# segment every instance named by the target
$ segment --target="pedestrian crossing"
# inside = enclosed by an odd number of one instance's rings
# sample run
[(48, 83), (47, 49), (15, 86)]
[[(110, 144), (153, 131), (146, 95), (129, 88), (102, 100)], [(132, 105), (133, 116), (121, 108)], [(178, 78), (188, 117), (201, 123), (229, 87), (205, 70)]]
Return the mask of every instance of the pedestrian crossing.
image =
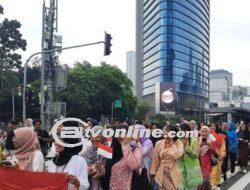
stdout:
[(241, 178), (239, 179), (241, 180), (239, 180), (228, 189), (229, 190), (243, 190), (250, 182), (250, 172), (249, 172)]
[(229, 170), (227, 173), (228, 178), (226, 182), (225, 183), (222, 178), (221, 182), (222, 180), (221, 190), (250, 190), (250, 167), (248, 167), (248, 172), (245, 174), (243, 174), (240, 168), (240, 167), (237, 166), (235, 169), (235, 172), (232, 176)]

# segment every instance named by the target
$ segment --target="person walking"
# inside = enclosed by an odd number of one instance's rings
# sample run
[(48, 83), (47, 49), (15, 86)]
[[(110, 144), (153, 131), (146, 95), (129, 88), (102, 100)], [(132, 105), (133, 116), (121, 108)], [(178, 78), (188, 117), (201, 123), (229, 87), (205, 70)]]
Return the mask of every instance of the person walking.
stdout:
[(166, 134), (166, 138), (157, 142), (155, 146), (153, 151), (152, 162), (150, 169), (150, 174), (153, 175), (158, 188), (158, 190), (177, 190), (180, 186), (181, 181), (181, 177), (178, 168), (178, 160), (184, 155), (184, 151), (182, 142), (175, 137), (169, 136), (167, 135), (172, 132), (176, 133), (178, 132), (178, 128), (176, 126), (172, 125), (167, 125), (169, 126), (165, 127), (164, 132)]
[[(111, 173), (110, 181), (110, 185), (109, 189), (112, 190), (121, 190), (119, 189), (125, 190), (129, 190), (131, 189), (132, 175), (133, 171), (137, 171), (140, 169), (142, 160), (142, 154), (140, 142), (137, 142), (132, 148), (130, 144), (131, 140), (130, 138), (125, 137), (123, 138), (119, 138), (118, 140), (121, 146), (122, 152), (122, 158), (112, 166)], [(125, 128), (126, 130), (126, 127), (121, 126), (121, 128)]]
[(200, 131), (200, 135), (201, 135), (199, 139), (200, 149), (199, 156), (201, 168), (203, 176), (203, 184), (197, 189), (206, 190), (211, 190), (210, 177), (212, 170), (212, 163), (213, 157), (217, 157), (215, 138), (214, 140), (210, 135), (210, 130), (207, 126), (203, 126)]
[(236, 124), (232, 123), (231, 122), (227, 131), (226, 131), (228, 139), (228, 148), (227, 146), (228, 150), (229, 158), (230, 158), (231, 170), (230, 168), (231, 175), (234, 175), (235, 171), (236, 162), (238, 149), (237, 139), (237, 135), (236, 131), (237, 129)]
[(210, 181), (212, 189), (220, 189), (221, 181), (221, 175), (222, 171), (221, 171), (223, 160), (226, 155), (226, 145), (225, 140), (226, 136), (222, 134), (219, 124), (214, 124), (213, 122), (210, 127), (211, 135), (216, 139), (217, 147), (217, 155), (218, 153), (217, 164), (213, 166), (212, 167), (212, 171), (210, 175)]
[[(196, 190), (198, 186), (202, 184), (203, 180), (202, 174), (199, 161), (199, 151), (200, 147), (199, 143), (198, 138), (192, 137), (185, 137), (181, 139), (184, 147), (184, 155), (180, 161), (179, 166), (181, 174), (181, 183), (180, 190)], [(189, 125), (184, 123), (179, 126), (180, 130), (186, 133), (187, 132), (191, 131), (191, 129)]]
[[(132, 148), (133, 148), (136, 146), (138, 140), (139, 141), (141, 145), (142, 157), (141, 167), (139, 171), (133, 171), (132, 179), (132, 183), (131, 190), (135, 190), (139, 189), (150, 190), (150, 179), (149, 170), (151, 165), (152, 159), (153, 144), (149, 137), (146, 137), (145, 132), (143, 137), (134, 138), (134, 139), (131, 143)], [(140, 124), (137, 124), (133, 127), (138, 130), (138, 131), (140, 135), (145, 129), (146, 131), (146, 127)]]
[(227, 135), (228, 125), (226, 122), (223, 122), (221, 126), (221, 133), (224, 135), (225, 139), (225, 146), (226, 154), (224, 158), (223, 159), (222, 167), (221, 168), (223, 176), (224, 182), (227, 180), (227, 174), (228, 166), (229, 154), (228, 150), (229, 144), (228, 136)]
[(247, 169), (248, 161), (248, 144), (250, 139), (250, 134), (247, 127), (246, 126), (242, 121), (241, 124), (239, 126), (239, 130), (237, 134), (238, 144), (238, 163), (243, 173), (247, 173)]

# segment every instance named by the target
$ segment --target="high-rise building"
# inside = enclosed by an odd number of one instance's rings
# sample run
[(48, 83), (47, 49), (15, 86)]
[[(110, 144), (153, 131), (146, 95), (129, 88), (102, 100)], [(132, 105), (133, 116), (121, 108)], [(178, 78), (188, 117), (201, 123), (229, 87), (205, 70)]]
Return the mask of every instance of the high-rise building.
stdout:
[[(150, 104), (152, 114), (174, 110), (174, 114), (183, 114), (187, 113), (191, 110), (201, 110), (208, 100), (209, 67), (210, 29), (210, 0), (138, 0), (136, 8), (136, 53), (137, 75), (137, 95)], [(169, 102), (173, 103), (171, 108), (163, 104), (169, 104)]]
[(220, 70), (212, 70), (210, 73), (210, 79), (209, 96), (209, 100), (212, 104), (213, 103), (221, 104), (225, 102), (229, 104), (232, 102), (232, 97), (233, 81), (233, 77), (232, 73), (222, 69), (218, 69)]
[(136, 93), (135, 91), (136, 87), (135, 89), (136, 82), (135, 84), (136, 80), (136, 64), (135, 55), (135, 51), (129, 51), (128, 53), (127, 51), (126, 58), (126, 72), (128, 77), (132, 82), (134, 87), (133, 88), (133, 92), (135, 96)]

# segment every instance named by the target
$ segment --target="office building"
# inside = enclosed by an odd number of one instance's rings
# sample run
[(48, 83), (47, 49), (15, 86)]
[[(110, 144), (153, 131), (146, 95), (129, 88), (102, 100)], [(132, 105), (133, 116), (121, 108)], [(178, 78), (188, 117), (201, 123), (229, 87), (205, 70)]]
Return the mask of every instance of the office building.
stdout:
[(224, 104), (222, 103), (230, 104), (232, 101), (232, 97), (233, 81), (233, 77), (232, 73), (222, 69), (218, 69), (220, 70), (212, 70), (210, 73), (209, 98), (209, 102), (219, 104)]
[(150, 104), (151, 112), (152, 115), (157, 113), (184, 114), (190, 113), (190, 110), (203, 110), (205, 104), (208, 100), (209, 62), (210, 34), (209, 35), (210, 25), (210, 0), (147, 0), (138, 0), (136, 8), (136, 45), (137, 91), (137, 96)]
[(135, 55), (135, 51), (129, 51), (128, 53), (127, 51), (126, 58), (126, 71), (128, 78), (132, 81), (133, 85), (133, 92), (134, 96), (136, 94), (135, 90), (136, 80), (136, 64)]

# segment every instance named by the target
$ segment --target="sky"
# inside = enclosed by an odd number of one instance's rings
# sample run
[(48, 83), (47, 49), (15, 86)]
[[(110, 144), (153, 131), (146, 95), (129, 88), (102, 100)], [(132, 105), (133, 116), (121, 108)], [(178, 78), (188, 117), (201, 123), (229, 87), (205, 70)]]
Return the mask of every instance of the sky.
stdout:
[[(104, 30), (112, 34), (112, 54), (108, 57), (103, 56), (103, 45), (88, 47), (65, 51), (61, 54), (60, 59), (62, 63), (72, 65), (76, 61), (81, 61), (86, 60), (95, 65), (99, 65), (101, 61), (105, 61), (110, 64), (115, 65), (126, 72), (126, 51), (135, 50), (135, 0), (59, 0), (58, 33), (63, 35), (63, 46), (67, 46), (99, 41), (103, 41), (104, 37)], [(234, 85), (250, 86), (250, 13), (249, 9), (250, 5), (250, 0), (211, 0), (211, 19), (210, 42), (210, 69), (225, 69), (233, 73)], [(42, 5), (43, 0), (0, 0), (0, 2), (5, 8), (3, 17), (0, 14), (0, 21), (4, 17), (11, 19), (18, 19), (22, 24), (21, 31), (28, 44), (26, 52), (22, 53), (24, 61), (32, 53), (41, 50), (41, 35)]]

